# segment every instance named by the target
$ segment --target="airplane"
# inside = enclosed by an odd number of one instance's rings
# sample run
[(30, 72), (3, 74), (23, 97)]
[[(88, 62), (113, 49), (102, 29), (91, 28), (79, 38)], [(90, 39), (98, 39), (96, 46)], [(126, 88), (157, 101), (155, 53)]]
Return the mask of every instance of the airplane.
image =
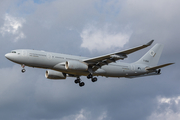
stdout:
[(22, 68), (22, 73), (26, 72), (25, 67), (26, 66), (40, 68), (49, 69), (51, 70), (46, 70), (45, 75), (46, 78), (55, 80), (60, 79), (66, 79), (66, 77), (76, 77), (75, 83), (80, 85), (78, 86), (82, 87), (86, 84), (79, 78), (82, 76), (87, 76), (87, 78), (92, 80), (92, 82), (96, 82), (98, 78), (93, 76), (117, 77), (119, 78), (121, 77), (130, 78), (143, 77), (145, 76), (160, 75), (161, 68), (165, 67), (166, 66), (174, 64), (175, 63), (169, 63), (157, 66), (160, 57), (163, 49), (163, 45), (159, 44), (155, 44), (145, 55), (135, 62), (131, 63), (115, 62), (119, 60), (123, 60), (128, 57), (126, 56), (132, 53), (147, 47), (151, 45), (152, 44), (154, 40), (152, 40), (146, 44), (136, 47), (122, 51), (116, 52), (109, 54), (101, 56), (90, 58), (78, 56), (63, 54), (48, 52), (36, 50), (24, 49), (13, 50), (9, 53), (5, 54), (5, 57), (11, 61), (15, 63), (20, 64)]

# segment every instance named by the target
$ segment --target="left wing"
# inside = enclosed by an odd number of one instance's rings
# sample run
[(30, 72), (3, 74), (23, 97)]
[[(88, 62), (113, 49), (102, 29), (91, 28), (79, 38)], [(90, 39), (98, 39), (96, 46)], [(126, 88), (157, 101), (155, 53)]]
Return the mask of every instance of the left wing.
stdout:
[(90, 68), (92, 68), (93, 71), (97, 70), (99, 68), (104, 65), (107, 65), (112, 62), (116, 62), (116, 61), (121, 59), (122, 60), (125, 58), (127, 58), (127, 55), (142, 49), (147, 47), (151, 45), (152, 44), (154, 40), (152, 40), (146, 44), (136, 47), (126, 50), (122, 51), (109, 54), (105, 55), (92, 58), (84, 59), (83, 61), (87, 63), (88, 64)]

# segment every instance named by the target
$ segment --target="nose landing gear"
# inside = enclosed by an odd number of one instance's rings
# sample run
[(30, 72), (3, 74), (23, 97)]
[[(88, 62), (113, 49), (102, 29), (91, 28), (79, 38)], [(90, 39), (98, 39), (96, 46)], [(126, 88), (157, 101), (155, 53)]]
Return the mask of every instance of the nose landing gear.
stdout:
[(20, 66), (23, 68), (21, 71), (23, 74), (26, 70), (24, 69), (25, 67), (25, 65), (23, 64)]

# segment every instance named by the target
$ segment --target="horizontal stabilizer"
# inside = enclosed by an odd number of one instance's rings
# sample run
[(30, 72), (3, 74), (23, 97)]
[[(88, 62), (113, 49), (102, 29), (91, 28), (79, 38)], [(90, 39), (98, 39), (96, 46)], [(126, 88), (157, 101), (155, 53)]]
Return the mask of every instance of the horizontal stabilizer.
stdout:
[(148, 70), (154, 70), (168, 66), (173, 64), (175, 63), (169, 63), (165, 64), (153, 67), (145, 69)]
[(156, 72), (154, 73), (150, 73), (141, 75), (135, 76), (129, 76), (125, 78), (131, 78), (129, 79), (136, 78), (149, 76), (160, 75), (162, 73), (157, 74)]

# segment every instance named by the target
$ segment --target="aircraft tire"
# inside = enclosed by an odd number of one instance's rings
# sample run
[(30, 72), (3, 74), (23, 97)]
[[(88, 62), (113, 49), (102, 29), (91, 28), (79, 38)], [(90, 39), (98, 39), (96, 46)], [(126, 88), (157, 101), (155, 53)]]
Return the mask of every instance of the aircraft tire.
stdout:
[(86, 83), (82, 82), (80, 83), (79, 84), (80, 88), (81, 87), (85, 85), (85, 84)]
[(92, 74), (90, 74), (86, 77), (89, 79), (93, 77)]
[(97, 78), (95, 76), (93, 79), (92, 77), (92, 82), (96, 82), (97, 80)]
[(79, 84), (79, 80), (75, 79), (77, 80), (73, 81), (77, 84), (78, 82)]
[(27, 70), (24, 69), (22, 69), (21, 72), (23, 73)]
[(78, 78), (74, 81), (76, 84), (81, 82), (81, 80), (82, 79)]

